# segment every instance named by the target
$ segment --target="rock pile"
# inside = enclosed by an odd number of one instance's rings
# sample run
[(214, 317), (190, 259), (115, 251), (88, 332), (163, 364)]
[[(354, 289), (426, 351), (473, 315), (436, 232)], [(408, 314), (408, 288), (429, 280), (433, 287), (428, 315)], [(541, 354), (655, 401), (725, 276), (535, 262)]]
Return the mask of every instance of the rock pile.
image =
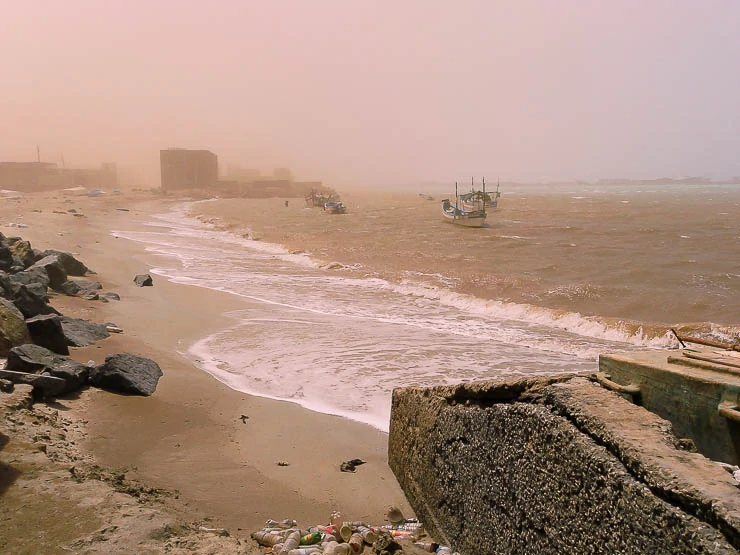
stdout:
[(3, 389), (12, 389), (12, 384), (28, 384), (33, 386), (35, 395), (47, 398), (73, 392), (88, 384), (125, 394), (152, 395), (163, 372), (154, 361), (126, 353), (109, 356), (103, 364), (97, 366), (80, 364), (69, 357), (69, 346), (78, 347), (90, 345), (109, 336), (109, 331), (120, 332), (118, 326), (99, 324), (76, 318), (66, 317), (49, 304), (49, 292), (105, 302), (120, 299), (119, 295), (111, 292), (100, 296), (101, 284), (87, 279), (73, 279), (69, 276), (83, 277), (94, 273), (71, 254), (54, 250), (39, 251), (21, 237), (7, 237), (0, 233), (0, 357), (7, 357), (7, 367), (0, 371)]

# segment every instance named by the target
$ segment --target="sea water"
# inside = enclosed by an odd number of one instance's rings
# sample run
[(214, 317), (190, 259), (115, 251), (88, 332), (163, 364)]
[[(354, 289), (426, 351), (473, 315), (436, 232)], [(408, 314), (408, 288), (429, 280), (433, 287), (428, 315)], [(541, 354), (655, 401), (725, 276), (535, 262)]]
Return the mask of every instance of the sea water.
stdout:
[[(489, 226), (476, 231), (443, 223), (436, 205), (416, 196), (358, 195), (346, 215), (325, 215), (318, 209), (291, 207), (278, 212), (282, 199), (184, 203), (153, 217), (144, 231), (116, 230), (114, 235), (143, 243), (149, 252), (159, 255), (151, 272), (177, 283), (218, 290), (234, 296), (236, 309), (223, 315), (223, 328), (189, 346), (182, 354), (230, 387), (246, 393), (298, 403), (309, 409), (350, 418), (388, 431), (392, 388), (596, 370), (599, 353), (676, 347), (669, 327), (680, 324), (700, 332), (713, 331), (726, 340), (734, 337), (740, 305), (740, 193), (733, 187), (710, 189), (703, 185), (683, 190), (600, 189), (552, 190), (547, 188), (512, 190), (502, 197), (500, 210), (489, 215)], [(273, 240), (254, 240), (257, 232)], [(333, 256), (342, 262), (325, 264)], [(286, 243), (303, 247), (300, 253)]]

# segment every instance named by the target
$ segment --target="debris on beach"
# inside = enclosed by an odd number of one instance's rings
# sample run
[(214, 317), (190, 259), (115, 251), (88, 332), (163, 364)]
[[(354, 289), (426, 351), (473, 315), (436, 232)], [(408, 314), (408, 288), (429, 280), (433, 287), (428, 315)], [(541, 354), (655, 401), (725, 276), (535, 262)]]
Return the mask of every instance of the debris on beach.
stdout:
[(289, 466), (290, 462), (289, 464), (288, 462), (283, 460), (278, 460), (276, 464), (279, 466)]
[(140, 274), (135, 276), (134, 280), (133, 280), (138, 287), (153, 286), (153, 282), (152, 278), (150, 274)]
[(275, 555), (359, 555), (366, 552), (380, 555), (403, 554), (405, 547), (410, 553), (433, 552), (439, 555), (458, 555), (449, 548), (427, 539), (422, 525), (416, 518), (404, 519), (398, 508), (390, 507), (394, 520), (400, 516), (401, 520), (388, 525), (378, 526), (369, 525), (363, 522), (345, 520), (342, 514), (336, 511), (331, 514), (328, 524), (318, 524), (304, 529), (298, 526), (296, 520), (288, 519), (280, 521), (269, 519), (261, 530), (252, 533), (251, 537), (261, 546), (265, 548), (265, 553)]
[(349, 461), (345, 461), (341, 463), (340, 468), (341, 472), (352, 472), (352, 473), (356, 472), (356, 466), (358, 466), (367, 463), (364, 460), (356, 458)]
[(249, 419), (249, 416), (242, 414), (241, 414), (240, 418), (243, 423), (246, 423), (247, 419)]

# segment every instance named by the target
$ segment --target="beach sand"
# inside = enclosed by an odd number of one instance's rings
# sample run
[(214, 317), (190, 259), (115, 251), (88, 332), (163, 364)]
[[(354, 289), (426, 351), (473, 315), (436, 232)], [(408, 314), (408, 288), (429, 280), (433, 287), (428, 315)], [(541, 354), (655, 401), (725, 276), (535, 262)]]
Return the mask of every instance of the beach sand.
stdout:
[[(237, 308), (239, 300), (229, 294), (169, 282), (154, 275), (154, 287), (136, 287), (133, 276), (148, 272), (157, 260), (139, 244), (113, 236), (109, 230), (142, 225), (151, 213), (164, 212), (174, 199), (141, 190), (119, 194), (94, 198), (53, 193), (24, 194), (21, 199), (0, 199), (0, 230), (7, 236), (21, 236), (38, 249), (54, 249), (70, 252), (98, 274), (87, 277), (101, 282), (104, 292), (117, 292), (122, 300), (107, 303), (54, 295), (50, 303), (64, 314), (102, 323), (113, 323), (125, 330), (88, 347), (71, 349), (74, 360), (102, 363), (106, 355), (125, 351), (156, 360), (164, 374), (152, 397), (121, 396), (90, 387), (75, 398), (61, 400), (59, 404), (70, 417), (85, 420), (81, 450), (93, 456), (101, 467), (126, 469), (126, 477), (150, 486), (180, 492), (161, 507), (170, 507), (182, 519), (207, 522), (209, 527), (224, 528), (237, 538), (249, 538), (249, 533), (262, 527), (267, 519), (295, 518), (302, 527), (327, 522), (332, 511), (340, 510), (347, 519), (382, 525), (389, 505), (396, 505), (408, 516), (413, 513), (387, 464), (387, 435), (371, 427), (338, 417), (314, 413), (294, 404), (250, 396), (230, 389), (179, 355), (193, 340), (206, 336), (222, 323), (222, 313)], [(354, 474), (339, 471), (340, 462), (357, 457), (366, 461)], [(5, 519), (22, 518), (8, 510)], [(11, 499), (12, 485), (5, 492), (4, 500)], [(87, 533), (93, 533), (102, 524), (97, 521)], [(247, 547), (256, 549), (250, 539)], [(29, 227), (9, 226), (21, 223)]]

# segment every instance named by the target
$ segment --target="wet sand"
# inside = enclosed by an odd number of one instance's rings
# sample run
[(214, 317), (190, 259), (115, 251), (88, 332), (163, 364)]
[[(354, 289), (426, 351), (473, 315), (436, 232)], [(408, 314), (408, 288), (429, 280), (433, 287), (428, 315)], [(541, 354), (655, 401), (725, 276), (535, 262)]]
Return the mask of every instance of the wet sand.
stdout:
[[(341, 511), (347, 518), (381, 525), (388, 505), (398, 505), (408, 515), (413, 514), (387, 464), (387, 435), (371, 427), (348, 420), (307, 411), (298, 405), (249, 396), (231, 389), (196, 368), (177, 352), (218, 326), (223, 312), (236, 309), (239, 301), (227, 294), (169, 282), (154, 275), (154, 287), (135, 287), (133, 276), (147, 272), (157, 261), (138, 244), (112, 236), (109, 230), (141, 225), (149, 214), (164, 211), (171, 199), (158, 198), (147, 192), (125, 192), (120, 195), (94, 198), (65, 196), (59, 193), (29, 194), (20, 199), (0, 199), (0, 232), (25, 238), (36, 248), (69, 251), (97, 273), (87, 278), (102, 282), (103, 290), (117, 292), (122, 300), (106, 303), (54, 295), (51, 304), (64, 314), (102, 323), (110, 321), (125, 331), (90, 347), (71, 349), (73, 359), (101, 363), (107, 354), (129, 352), (154, 359), (165, 372), (154, 395), (148, 398), (116, 395), (95, 389), (86, 390), (76, 399), (63, 400), (65, 407), (87, 420), (85, 446), (103, 466), (130, 468), (129, 476), (154, 487), (178, 490), (181, 505), (242, 537), (262, 527), (266, 519), (295, 518), (301, 526), (327, 522), (332, 509)], [(357, 457), (368, 462), (352, 474), (339, 471), (340, 462)], [(27, 228), (8, 227), (12, 223), (25, 223)]]

